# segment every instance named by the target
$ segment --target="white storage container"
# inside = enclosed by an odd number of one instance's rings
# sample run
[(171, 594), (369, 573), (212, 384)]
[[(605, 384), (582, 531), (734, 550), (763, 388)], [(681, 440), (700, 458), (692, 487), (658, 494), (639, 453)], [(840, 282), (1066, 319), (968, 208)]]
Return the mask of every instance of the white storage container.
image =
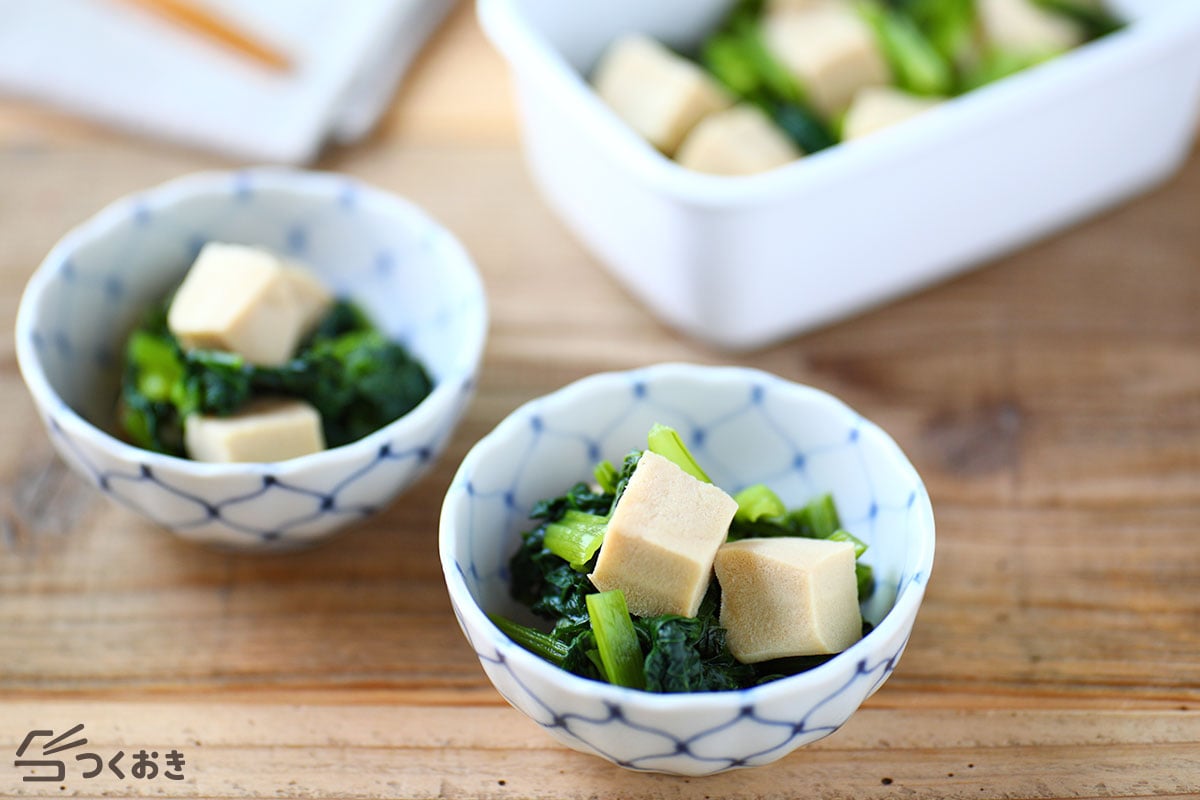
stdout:
[(1200, 0), (1125, 0), (1112, 6), (1131, 23), (1127, 28), (1034, 68), (952, 100), (908, 122), (858, 141), (834, 147), (765, 174), (733, 178), (694, 173), (662, 156), (617, 118), (590, 89), (585, 78), (609, 42), (623, 32), (639, 30), (678, 48), (695, 44), (721, 20), (729, 0), (478, 0), (480, 22), (513, 69), (528, 162), (546, 198), (591, 251), (639, 298), (668, 324), (709, 343), (729, 349), (753, 348), (838, 319), (995, 257), (1164, 180), (1187, 158), (1196, 129), (1200, 89)]

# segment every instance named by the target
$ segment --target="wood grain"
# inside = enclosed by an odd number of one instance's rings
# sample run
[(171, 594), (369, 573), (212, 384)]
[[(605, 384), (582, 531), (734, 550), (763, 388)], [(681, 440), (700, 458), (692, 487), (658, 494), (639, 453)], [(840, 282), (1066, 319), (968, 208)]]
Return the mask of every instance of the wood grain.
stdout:
[[(12, 753), (28, 729), (84, 723), (96, 750), (179, 747), (188, 756), (187, 780), (179, 783), (70, 779), (60, 785), (23, 782), (7, 756), (0, 760), (0, 796), (411, 797), (1099, 797), (1200, 796), (1200, 268), (1200, 153), (1167, 185), (1060, 235), (913, 297), (763, 351), (741, 356), (710, 350), (678, 336), (651, 317), (565, 231), (536, 194), (520, 157), (505, 74), (464, 5), (426, 51), (378, 134), (365, 145), (329, 153), (321, 164), (407, 195), (458, 233), (480, 266), (489, 294), (493, 324), (477, 398), (438, 467), (390, 509), (314, 551), (264, 558), (217, 553), (183, 544), (104, 500), (55, 459), (16, 370), (10, 323), (0, 332), (0, 555), (0, 753)], [(494, 693), (453, 621), (435, 555), (440, 498), (466, 449), (521, 402), (592, 372), (668, 360), (747, 364), (828, 389), (891, 432), (924, 475), (934, 502), (939, 537), (936, 569), (911, 642), (896, 673), (842, 731), (769, 767), (699, 781), (630, 774), (557, 745)], [(28, 274), (63, 231), (121, 195), (195, 169), (228, 166), (218, 159), (127, 138), (15, 102), (0, 106), (0, 312), (11, 321)]]
[[(426, 707), (309, 706), (294, 708), (247, 705), (136, 704), (52, 703), (13, 706), (13, 721), (38, 726), (54, 714), (63, 720), (116, 716), (124, 721), (105, 735), (91, 737), (89, 749), (104, 754), (148, 748), (163, 752), (175, 748), (185, 755), (185, 780), (171, 787), (171, 795), (231, 798), (289, 796), (562, 798), (650, 796), (654, 797), (869, 798), (900, 794), (962, 798), (997, 796), (1127, 796), (1140, 793), (1183, 794), (1194, 789), (1195, 742), (1200, 735), (1200, 720), (1183, 714), (1163, 715), (1144, 712), (994, 711), (971, 716), (952, 711), (913, 711), (905, 718), (872, 709), (862, 711), (840, 732), (768, 767), (693, 780), (624, 772), (591, 757), (558, 748), (531, 722), (505, 708), (469, 707), (429, 713)], [(153, 795), (162, 783), (120, 781), (108, 774), (88, 783), (89, 791), (139, 796)], [(17, 796), (61, 795), (57, 786), (26, 783)], [(1154, 761), (1153, 779), (1146, 780), (1146, 761)], [(503, 741), (485, 732), (502, 727)], [(164, 739), (163, 730), (178, 732)]]

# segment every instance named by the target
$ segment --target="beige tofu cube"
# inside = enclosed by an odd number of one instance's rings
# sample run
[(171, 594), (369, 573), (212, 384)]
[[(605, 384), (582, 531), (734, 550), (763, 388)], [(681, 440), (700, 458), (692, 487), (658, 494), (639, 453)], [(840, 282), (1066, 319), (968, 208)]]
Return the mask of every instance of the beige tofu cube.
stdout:
[(328, 291), (300, 268), (289, 266), (268, 251), (248, 246), (210, 242), (203, 247), (173, 299), (168, 315), (168, 326), (185, 349), (218, 349), (233, 352), (256, 364), (279, 365), (291, 357), (303, 336), (322, 315), (332, 299)]
[(890, 71), (871, 28), (852, 7), (835, 4), (822, 4), (809, 9), (776, 11), (765, 16), (762, 23), (763, 39), (768, 50), (800, 83), (814, 108), (826, 116), (836, 115), (846, 108), (857, 91), (868, 86), (886, 85), (891, 81)]
[(788, 136), (758, 108), (743, 104), (705, 117), (686, 137), (675, 156), (681, 165), (697, 171), (722, 175), (746, 175), (765, 171), (796, 160), (803, 155)]
[(1070, 49), (1082, 43), (1085, 38), (1083, 29), (1069, 18), (1041, 7), (1030, 0), (978, 0), (977, 13), (984, 39), (996, 49), (1024, 53), (1055, 53)]
[(842, 139), (848, 140), (856, 139), (918, 115), (942, 102), (941, 98), (916, 96), (892, 87), (869, 87), (857, 93), (843, 120)]
[(730, 106), (733, 101), (702, 68), (674, 53), (654, 40), (639, 34), (629, 34), (615, 41), (604, 54), (593, 76), (593, 84), (599, 96), (626, 122), (658, 149), (667, 155), (673, 155), (684, 137), (701, 118)]
[(722, 591), (720, 623), (726, 630), (730, 652), (742, 663), (754, 663), (782, 657), (839, 653), (861, 638), (861, 616), (858, 603), (854, 548), (851, 543), (793, 537), (747, 539), (723, 545), (715, 556), (715, 572)]
[(316, 409), (304, 401), (291, 399), (264, 399), (252, 402), (235, 414), (226, 417), (191, 415), (185, 422), (185, 446), (190, 459), (207, 462), (276, 462), (325, 450), (321, 419)]
[(692, 477), (666, 458), (646, 450), (611, 515), (591, 582), (600, 590), (621, 589), (631, 613), (642, 616), (669, 614), (695, 617), (710, 582), (715, 554), (725, 539), (738, 504), (720, 488)]

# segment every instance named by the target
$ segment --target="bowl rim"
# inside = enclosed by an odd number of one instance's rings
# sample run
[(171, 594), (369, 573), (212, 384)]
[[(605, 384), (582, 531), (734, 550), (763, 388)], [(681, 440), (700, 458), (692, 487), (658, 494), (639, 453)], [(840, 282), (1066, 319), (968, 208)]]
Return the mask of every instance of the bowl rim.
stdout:
[[(716, 710), (730, 705), (775, 700), (811, 689), (828, 677), (858, 668), (865, 660), (864, 652), (875, 642), (898, 637), (905, 626), (916, 618), (933, 565), (936, 535), (931, 499), (919, 474), (891, 436), (840, 399), (823, 390), (793, 381), (756, 368), (739, 366), (716, 366), (679, 362), (667, 362), (633, 369), (595, 373), (521, 404), (471, 447), (454, 475), (443, 502), (439, 520), (439, 556), (447, 589), (465, 632), (469, 628), (486, 632), (489, 644), (507, 660), (518, 662), (523, 669), (574, 694), (610, 702), (636, 703), (658, 711)], [(666, 379), (706, 382), (751, 381), (775, 385), (856, 417), (863, 430), (876, 439), (900, 469), (909, 472), (919, 488), (915, 502), (921, 506), (922, 518), (928, 521), (927, 535), (921, 536), (917, 571), (923, 578), (906, 582), (881, 622), (851, 647), (812, 669), (764, 684), (737, 690), (687, 693), (653, 693), (590, 680), (558, 668), (514, 642), (492, 622), (477, 603), (458, 568), (454, 553), (459, 528), (454, 521), (456, 506), (468, 495), (465, 489), (466, 475), (496, 441), (526, 424), (527, 417), (547, 403), (569, 405), (577, 397), (614, 384), (637, 380), (647, 384)], [(902, 650), (910, 634), (901, 635)]]
[(689, 207), (734, 209), (770, 203), (803, 192), (819, 192), (822, 186), (844, 179), (848, 170), (869, 171), (893, 161), (918, 158), (954, 144), (961, 137), (989, 129), (996, 120), (1012, 115), (1016, 107), (1029, 114), (1105, 77), (1118, 77), (1129, 68), (1130, 59), (1155, 58), (1162, 48), (1191, 43), (1200, 31), (1200, 4), (1175, 0), (1154, 11), (1133, 18), (1120, 30), (1029, 69), (955, 97), (905, 123), (854, 142), (852, 147), (835, 146), (763, 173), (743, 176), (710, 175), (687, 169), (657, 151), (610, 110), (560, 52), (521, 13), (522, 0), (477, 0), (477, 16), (487, 37), (501, 53), (521, 84), (533, 83), (568, 113), (578, 117), (596, 144), (638, 183)]
[[(56, 424), (66, 432), (88, 439), (117, 458), (196, 477), (270, 473), (278, 477), (293, 476), (317, 465), (353, 461), (363, 454), (376, 452), (391, 440), (432, 424), (453, 407), (457, 393), (472, 386), (482, 360), (488, 332), (488, 304), (482, 280), (473, 258), (454, 234), (413, 201), (342, 173), (269, 165), (226, 170), (206, 170), (186, 174), (115, 199), (72, 228), (58, 240), (31, 275), (21, 296), (15, 323), (16, 350), (19, 370), (46, 424)], [(169, 209), (193, 197), (224, 194), (244, 183), (263, 190), (290, 193), (316, 199), (335, 199), (352, 193), (356, 204), (435, 229), (449, 246), (454, 257), (447, 260), (480, 299), (478, 334), (467, 342), (463, 358), (465, 387), (455, 385), (453, 374), (435, 382), (433, 389), (413, 410), (360, 439), (318, 452), (276, 462), (201, 462), (145, 449), (124, 441), (83, 417), (50, 384), (32, 338), (42, 298), (56, 277), (57, 268), (84, 244), (110, 235), (117, 226), (127, 222), (131, 211), (143, 206), (158, 210)]]

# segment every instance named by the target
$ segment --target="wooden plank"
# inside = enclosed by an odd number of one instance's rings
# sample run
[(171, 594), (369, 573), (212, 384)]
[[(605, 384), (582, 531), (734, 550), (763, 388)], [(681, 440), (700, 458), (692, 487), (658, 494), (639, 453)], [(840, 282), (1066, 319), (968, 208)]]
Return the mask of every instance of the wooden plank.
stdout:
[[(146, 748), (163, 754), (174, 747), (184, 754), (186, 779), (172, 795), (241, 798), (273, 796), (280, 791), (292, 796), (379, 797), (494, 797), (689, 796), (693, 791), (720, 797), (881, 797), (899, 793), (944, 797), (1012, 796), (1033, 797), (1083, 796), (1132, 797), (1200, 791), (1200, 712), (922, 711), (893, 712), (865, 709), (840, 731), (767, 767), (693, 780), (626, 772), (553, 743), (537, 726), (506, 708), (471, 707), (431, 714), (424, 707), (303, 707), (152, 704), (44, 703), (9, 708), (16, 730), (84, 721), (89, 750), (106, 755)], [(69, 789), (133, 797), (161, 792), (162, 782), (120, 781), (109, 775), (85, 782), (73, 775), (63, 783)], [(22, 782), (17, 796), (54, 794), (59, 787)]]

